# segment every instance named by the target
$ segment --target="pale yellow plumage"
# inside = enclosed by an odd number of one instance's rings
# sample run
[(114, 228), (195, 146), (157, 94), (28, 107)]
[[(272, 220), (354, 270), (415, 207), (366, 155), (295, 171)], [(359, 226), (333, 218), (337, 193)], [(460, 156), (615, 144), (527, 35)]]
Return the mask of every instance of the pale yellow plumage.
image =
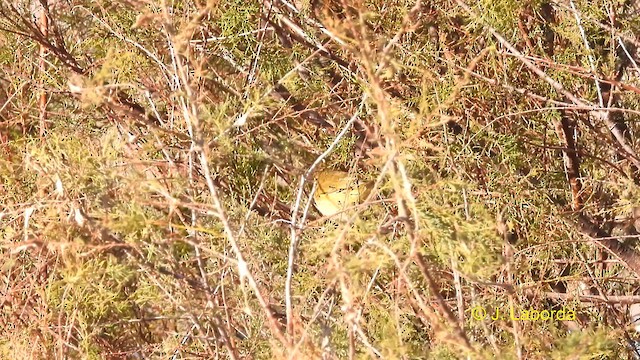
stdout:
[(357, 205), (367, 198), (371, 190), (373, 183), (365, 183), (357, 179), (357, 177), (346, 172), (340, 171), (322, 171), (316, 175), (316, 181), (317, 187), (314, 196), (315, 206), (323, 216), (332, 216), (342, 212), (347, 209)]

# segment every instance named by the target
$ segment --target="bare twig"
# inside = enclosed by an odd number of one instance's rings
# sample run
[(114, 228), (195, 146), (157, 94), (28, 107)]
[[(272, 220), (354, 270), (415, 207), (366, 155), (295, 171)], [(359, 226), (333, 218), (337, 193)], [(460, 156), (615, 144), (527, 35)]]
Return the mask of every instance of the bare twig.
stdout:
[[(290, 336), (291, 341), (293, 342), (295, 330), (294, 326), (291, 293), (292, 288), (293, 269), (295, 262), (299, 240), (300, 225), (298, 225), (298, 212), (304, 191), (305, 184), (311, 177), (316, 168), (335, 148), (340, 141), (347, 133), (360, 114), (365, 103), (367, 96), (365, 93), (362, 98), (359, 108), (345, 125), (341, 131), (335, 138), (331, 145), (318, 157), (301, 178), (296, 198), (296, 201), (292, 211), (290, 230), (291, 241), (290, 239), (287, 275), (285, 282), (285, 298), (287, 317), (287, 330)], [(309, 206), (311, 199), (306, 206)]]
[[(542, 70), (530, 61), (519, 51), (492, 27), (484, 23), (485, 28), (506, 48), (512, 53), (528, 68), (555, 89), (559, 93), (577, 105), (582, 106), (592, 105), (588, 101), (580, 99), (575, 95), (565, 89), (563, 85), (549, 76)], [(595, 118), (603, 121), (627, 156), (636, 167), (640, 168), (640, 159), (632, 147), (628, 143), (623, 133), (616, 124), (607, 114), (607, 112), (593, 111), (589, 113)], [(461, 0), (455, 0), (460, 6), (472, 16), (479, 18), (470, 7)]]
[(208, 156), (208, 148), (205, 143), (200, 127), (201, 126), (196, 105), (194, 101), (194, 93), (191, 87), (190, 74), (184, 63), (184, 60), (173, 51), (174, 47), (170, 22), (172, 18), (168, 15), (164, 18), (167, 22), (165, 28), (171, 44), (173, 65), (176, 74), (175, 78), (179, 80), (179, 84), (183, 90), (185, 95), (179, 98), (183, 116), (188, 126), (191, 139), (192, 152), (196, 155), (208, 189), (211, 197), (211, 201), (218, 219), (222, 225), (224, 233), (236, 258), (239, 276), (242, 283), (247, 282), (266, 317), (268, 326), (271, 332), (285, 348), (289, 348), (289, 343), (282, 332), (271, 308), (262, 294), (239, 245), (238, 238), (232, 229), (224, 208), (220, 199), (218, 187), (214, 183), (210, 168)]

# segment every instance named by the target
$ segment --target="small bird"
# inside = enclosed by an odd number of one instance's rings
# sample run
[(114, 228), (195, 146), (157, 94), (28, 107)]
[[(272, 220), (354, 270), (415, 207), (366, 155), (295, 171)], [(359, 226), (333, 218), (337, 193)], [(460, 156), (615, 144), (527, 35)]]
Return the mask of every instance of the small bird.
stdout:
[(314, 196), (314, 200), (315, 206), (322, 215), (329, 217), (341, 213), (341, 219), (345, 219), (343, 211), (360, 203), (367, 198), (373, 186), (373, 182), (369, 182), (365, 183), (358, 180), (356, 176), (343, 171), (322, 171), (316, 174), (315, 179), (317, 186)]

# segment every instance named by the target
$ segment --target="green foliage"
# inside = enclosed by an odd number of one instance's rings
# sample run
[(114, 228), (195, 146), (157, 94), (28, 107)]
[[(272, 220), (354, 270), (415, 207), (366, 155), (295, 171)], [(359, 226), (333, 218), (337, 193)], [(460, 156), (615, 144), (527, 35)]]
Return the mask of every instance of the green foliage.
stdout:
[[(479, 204), (471, 208), (469, 220), (464, 217), (464, 201), (458, 194), (465, 190), (454, 185), (442, 184), (436, 186), (440, 191), (423, 194), (424, 198), (417, 198), (420, 204), (433, 206), (423, 209), (420, 235), (429, 246), (445, 265), (453, 259), (457, 259), (457, 269), (468, 276), (477, 277), (478, 279), (487, 278), (495, 274), (502, 264), (500, 250), (502, 241), (495, 234), (494, 222), (484, 207)], [(452, 213), (453, 209), (460, 209)]]
[(607, 334), (601, 330), (586, 330), (581, 332), (575, 332), (559, 341), (555, 344), (555, 348), (552, 352), (550, 358), (555, 359), (564, 359), (568, 358), (585, 359), (608, 359), (619, 358), (623, 357), (616, 345), (612, 340), (611, 334)]
[(477, 3), (478, 13), (482, 16), (477, 20), (479, 20), (495, 28), (501, 33), (509, 37), (514, 36), (517, 29), (518, 16), (527, 8), (537, 8), (537, 1), (518, 1), (514, 0), (494, 1), (487, 0)]

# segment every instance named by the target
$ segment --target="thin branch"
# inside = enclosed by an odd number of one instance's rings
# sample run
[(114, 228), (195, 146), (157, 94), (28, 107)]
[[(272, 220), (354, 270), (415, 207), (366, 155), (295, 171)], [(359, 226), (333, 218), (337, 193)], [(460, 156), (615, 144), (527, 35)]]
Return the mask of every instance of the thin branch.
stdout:
[[(341, 131), (327, 149), (318, 157), (301, 178), (295, 204), (292, 210), (290, 230), (291, 239), (289, 249), (287, 274), (285, 282), (285, 297), (287, 320), (287, 331), (293, 344), (295, 331), (293, 317), (293, 308), (291, 296), (293, 272), (299, 241), (298, 234), (300, 227), (297, 222), (298, 214), (304, 190), (305, 183), (310, 179), (311, 175), (323, 160), (335, 149), (337, 145), (350, 129), (354, 122), (358, 119), (366, 101), (368, 95), (364, 94), (362, 98), (359, 108), (345, 125)], [(308, 207), (311, 200), (309, 200)]]

